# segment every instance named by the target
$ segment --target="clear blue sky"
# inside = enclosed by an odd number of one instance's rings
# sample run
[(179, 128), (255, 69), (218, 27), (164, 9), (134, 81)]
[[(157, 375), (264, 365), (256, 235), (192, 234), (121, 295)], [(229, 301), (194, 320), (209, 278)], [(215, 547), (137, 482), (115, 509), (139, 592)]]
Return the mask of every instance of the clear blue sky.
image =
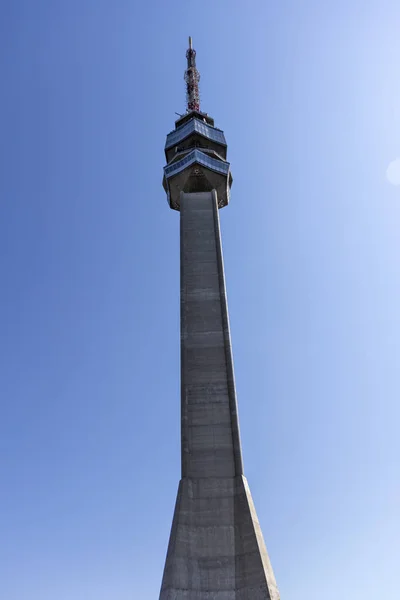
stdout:
[(201, 77), (202, 109), (210, 113), (227, 136), (234, 180), (231, 203), (221, 216), (245, 467), (283, 600), (337, 600), (338, 594), (353, 600), (398, 600), (400, 516), (399, 436), (400, 408), (400, 189), (386, 181), (386, 167), (400, 155), (400, 3), (396, 0), (215, 1), (55, 0), (4, 0), (0, 8), (1, 79), (0, 360), (0, 599), (7, 600), (155, 600), (158, 596), (180, 470), (179, 423), (179, 216), (169, 209), (161, 185), (164, 141), (185, 101), (183, 75), (188, 34), (193, 36)]

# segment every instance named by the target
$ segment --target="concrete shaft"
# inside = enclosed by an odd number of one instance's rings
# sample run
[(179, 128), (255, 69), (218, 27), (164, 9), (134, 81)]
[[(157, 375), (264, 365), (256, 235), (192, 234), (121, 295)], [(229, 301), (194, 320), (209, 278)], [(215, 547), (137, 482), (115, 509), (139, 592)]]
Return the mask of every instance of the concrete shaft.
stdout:
[(180, 218), (181, 222), (180, 240), (181, 256), (181, 375), (182, 458), (182, 477), (232, 477), (243, 473), (233, 368), (220, 232), (216, 192), (181, 194)]
[(160, 600), (279, 600), (279, 595), (248, 486), (243, 473), (227, 305), (216, 191), (195, 193), (182, 193), (180, 200), (181, 238), (181, 353), (182, 476), (178, 493), (160, 596)]

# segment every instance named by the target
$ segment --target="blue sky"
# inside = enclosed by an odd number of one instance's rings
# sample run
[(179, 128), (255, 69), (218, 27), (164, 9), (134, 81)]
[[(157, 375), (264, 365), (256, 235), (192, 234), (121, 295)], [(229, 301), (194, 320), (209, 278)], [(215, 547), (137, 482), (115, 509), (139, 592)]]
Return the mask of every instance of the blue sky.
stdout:
[(161, 184), (165, 137), (185, 103), (183, 75), (188, 34), (193, 36), (201, 77), (202, 106), (226, 133), (234, 180), (230, 205), (220, 213), (223, 239), (245, 467), (283, 599), (336, 600), (338, 593), (355, 600), (398, 600), (399, 519), (400, 187), (389, 184), (385, 170), (400, 154), (400, 4), (395, 0), (240, 2), (234, 0), (138, 3), (133, 0), (8, 0), (0, 4), (2, 86), (0, 119), (2, 131), (0, 249), (0, 598), (10, 600), (152, 600), (158, 596), (179, 476), (179, 215), (169, 210)]

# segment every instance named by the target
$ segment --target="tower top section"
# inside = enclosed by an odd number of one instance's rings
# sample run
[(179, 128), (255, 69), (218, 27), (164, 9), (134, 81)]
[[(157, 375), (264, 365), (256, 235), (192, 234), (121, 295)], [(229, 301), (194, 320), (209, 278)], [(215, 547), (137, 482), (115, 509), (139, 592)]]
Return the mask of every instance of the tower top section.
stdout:
[(187, 61), (187, 68), (185, 72), (185, 77), (187, 92), (187, 107), (185, 113), (175, 121), (175, 129), (167, 135), (165, 147), (166, 165), (164, 169), (163, 185), (166, 192), (169, 205), (174, 210), (180, 210), (180, 203), (181, 193), (191, 193), (216, 191), (218, 199), (218, 208), (228, 205), (232, 180), (229, 162), (227, 160), (227, 145), (223, 131), (214, 126), (214, 119), (200, 110), (199, 88), (198, 84), (200, 77), (196, 67), (196, 52), (193, 48), (192, 38), (189, 36), (189, 46), (186, 53)]
[(184, 78), (186, 83), (187, 107), (187, 112), (196, 111), (200, 111), (200, 102), (199, 85), (200, 75), (196, 67), (196, 52), (193, 48), (191, 36), (189, 39), (189, 47), (186, 52), (187, 64), (187, 68), (184, 74)]

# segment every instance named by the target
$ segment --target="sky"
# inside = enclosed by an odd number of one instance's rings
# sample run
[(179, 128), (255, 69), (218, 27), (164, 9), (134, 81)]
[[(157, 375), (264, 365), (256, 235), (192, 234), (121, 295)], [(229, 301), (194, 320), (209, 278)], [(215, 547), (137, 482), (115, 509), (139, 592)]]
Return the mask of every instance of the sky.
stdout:
[(0, 4), (1, 73), (0, 260), (0, 599), (8, 600), (153, 600), (158, 597), (180, 471), (179, 292), (179, 215), (168, 207), (162, 184), (165, 135), (174, 128), (175, 112), (185, 111), (184, 67), (188, 35), (192, 35), (201, 77), (201, 106), (225, 132), (234, 181), (229, 206), (220, 212), (245, 469), (283, 600), (336, 600), (338, 593), (354, 600), (398, 600), (400, 517), (399, 357), (400, 353), (400, 5), (397, 0), (170, 1), (100, 0), (4, 0)]

